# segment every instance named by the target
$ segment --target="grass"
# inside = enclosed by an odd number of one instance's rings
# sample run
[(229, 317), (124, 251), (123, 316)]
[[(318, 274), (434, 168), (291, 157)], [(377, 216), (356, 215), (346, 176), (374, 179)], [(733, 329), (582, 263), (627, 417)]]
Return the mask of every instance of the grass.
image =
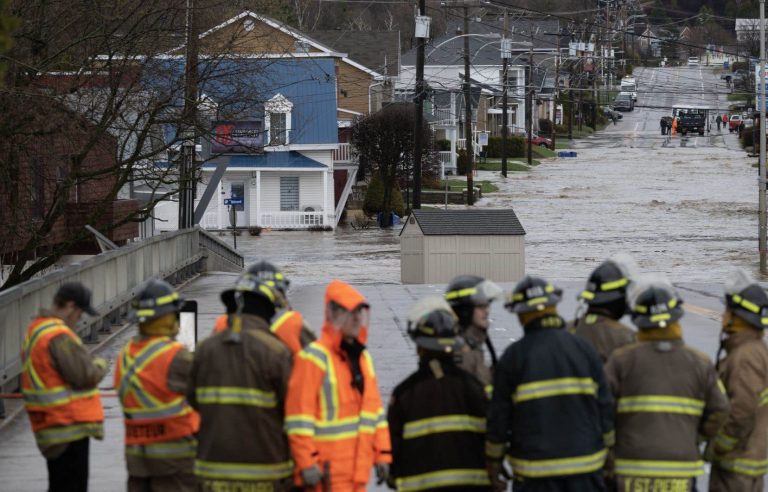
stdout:
[(555, 152), (545, 147), (537, 146), (533, 146), (532, 149), (533, 155), (542, 158), (548, 158), (555, 157)]
[(749, 95), (745, 93), (733, 93), (727, 95), (727, 100), (730, 101), (743, 101), (748, 99)]
[[(508, 171), (515, 172), (529, 171), (531, 169), (527, 164), (527, 158), (508, 158), (507, 167)], [(501, 171), (501, 158), (489, 158), (482, 162), (477, 162), (477, 170), (488, 171)], [(538, 166), (541, 162), (536, 159), (532, 159), (532, 166)]]
[[(499, 191), (498, 187), (489, 181), (485, 180), (481, 181), (475, 180), (474, 182), (474, 186), (481, 186), (481, 193), (491, 193)], [(448, 179), (447, 182), (450, 189), (461, 189), (466, 187), (466, 179)], [(447, 181), (441, 181), (441, 189), (444, 189)]]

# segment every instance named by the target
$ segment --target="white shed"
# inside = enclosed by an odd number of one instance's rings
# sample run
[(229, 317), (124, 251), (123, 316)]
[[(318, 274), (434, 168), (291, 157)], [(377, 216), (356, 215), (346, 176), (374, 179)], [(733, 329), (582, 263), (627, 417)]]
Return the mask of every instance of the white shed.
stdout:
[(512, 209), (444, 210), (434, 209), (414, 210), (407, 220), (400, 233), (401, 267), (401, 281), (405, 284), (425, 284), (446, 283), (459, 274), (474, 274), (498, 282), (516, 282), (525, 275), (525, 232), (516, 215)]

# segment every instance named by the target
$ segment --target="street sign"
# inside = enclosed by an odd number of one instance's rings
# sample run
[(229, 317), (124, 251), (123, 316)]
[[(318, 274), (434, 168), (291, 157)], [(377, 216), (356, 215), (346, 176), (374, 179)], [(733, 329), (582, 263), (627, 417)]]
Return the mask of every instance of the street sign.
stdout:
[(244, 198), (242, 197), (231, 197), (233, 198), (225, 199), (224, 201), (224, 205), (234, 206), (237, 205), (244, 205)]
[(479, 137), (478, 142), (480, 146), (487, 146), (488, 144), (488, 133), (479, 133)]

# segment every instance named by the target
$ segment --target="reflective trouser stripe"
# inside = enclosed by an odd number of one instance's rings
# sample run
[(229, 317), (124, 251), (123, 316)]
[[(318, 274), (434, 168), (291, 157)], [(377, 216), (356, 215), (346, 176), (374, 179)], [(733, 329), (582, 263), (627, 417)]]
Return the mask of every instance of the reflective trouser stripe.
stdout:
[(597, 383), (591, 378), (575, 378), (561, 378), (532, 382), (519, 385), (512, 396), (513, 402), (518, 403), (525, 401), (556, 396), (575, 395), (583, 394), (593, 396), (597, 395)]
[(216, 404), (225, 405), (229, 404), (254, 406), (268, 408), (273, 408), (277, 406), (277, 400), (274, 392), (265, 391), (253, 388), (241, 387), (200, 387), (196, 389), (196, 399), (199, 404)]
[(617, 475), (645, 477), (692, 477), (699, 476), (704, 474), (704, 462), (700, 460), (696, 461), (668, 461), (638, 460), (616, 459), (615, 471)]
[(768, 474), (768, 459), (762, 460), (756, 460), (741, 458), (735, 458), (731, 459), (724, 459), (715, 461), (714, 465), (721, 469), (735, 473), (743, 474), (754, 477), (759, 477)]
[(413, 492), (442, 487), (473, 486), (486, 486), (490, 485), (489, 479), (486, 471), (482, 469), (450, 469), (410, 476), (401, 477), (396, 479), (397, 490), (400, 492)]
[(505, 444), (501, 443), (494, 443), (489, 441), (485, 441), (485, 453), (486, 457), (493, 460), (497, 460), (503, 458), (504, 452)]
[(764, 390), (760, 393), (759, 407), (760, 406), (768, 406), (768, 389)]
[(617, 413), (630, 413), (641, 412), (664, 413), (672, 413), (698, 416), (702, 416), (705, 405), (705, 402), (697, 399), (664, 395), (640, 395), (619, 398), (617, 409)]
[(718, 447), (727, 451), (733, 450), (738, 443), (738, 439), (730, 436), (721, 431), (715, 438), (715, 443)]
[(74, 424), (66, 426), (59, 426), (46, 428), (34, 433), (38, 445), (45, 446), (75, 441), (87, 437), (103, 437), (103, 426), (101, 422), (97, 423), (88, 423)]
[(142, 445), (126, 445), (125, 450), (126, 455), (154, 459), (173, 459), (194, 458), (196, 454), (197, 441), (191, 438), (187, 440), (144, 444)]
[(266, 481), (278, 480), (292, 476), (293, 471), (293, 463), (289, 461), (280, 463), (268, 464), (234, 463), (213, 462), (200, 460), (195, 460), (195, 474), (201, 477), (211, 479), (237, 480)]
[(554, 459), (538, 460), (526, 460), (507, 456), (507, 459), (511, 465), (515, 474), (520, 476), (533, 478), (579, 474), (592, 472), (602, 468), (606, 457), (607, 451), (603, 449), (594, 454), (574, 457)]
[(485, 419), (468, 415), (447, 415), (443, 416), (418, 420), (406, 423), (404, 427), (403, 439), (411, 439), (439, 433), (450, 432), (468, 432), (485, 433)]

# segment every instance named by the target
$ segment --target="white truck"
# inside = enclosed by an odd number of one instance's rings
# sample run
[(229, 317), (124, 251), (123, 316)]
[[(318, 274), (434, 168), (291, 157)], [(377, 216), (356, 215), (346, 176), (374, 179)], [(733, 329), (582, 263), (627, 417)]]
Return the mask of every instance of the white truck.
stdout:
[(635, 79), (631, 77), (626, 77), (621, 80), (620, 87), (620, 92), (626, 92), (631, 93), (633, 101), (637, 102), (637, 88)]

